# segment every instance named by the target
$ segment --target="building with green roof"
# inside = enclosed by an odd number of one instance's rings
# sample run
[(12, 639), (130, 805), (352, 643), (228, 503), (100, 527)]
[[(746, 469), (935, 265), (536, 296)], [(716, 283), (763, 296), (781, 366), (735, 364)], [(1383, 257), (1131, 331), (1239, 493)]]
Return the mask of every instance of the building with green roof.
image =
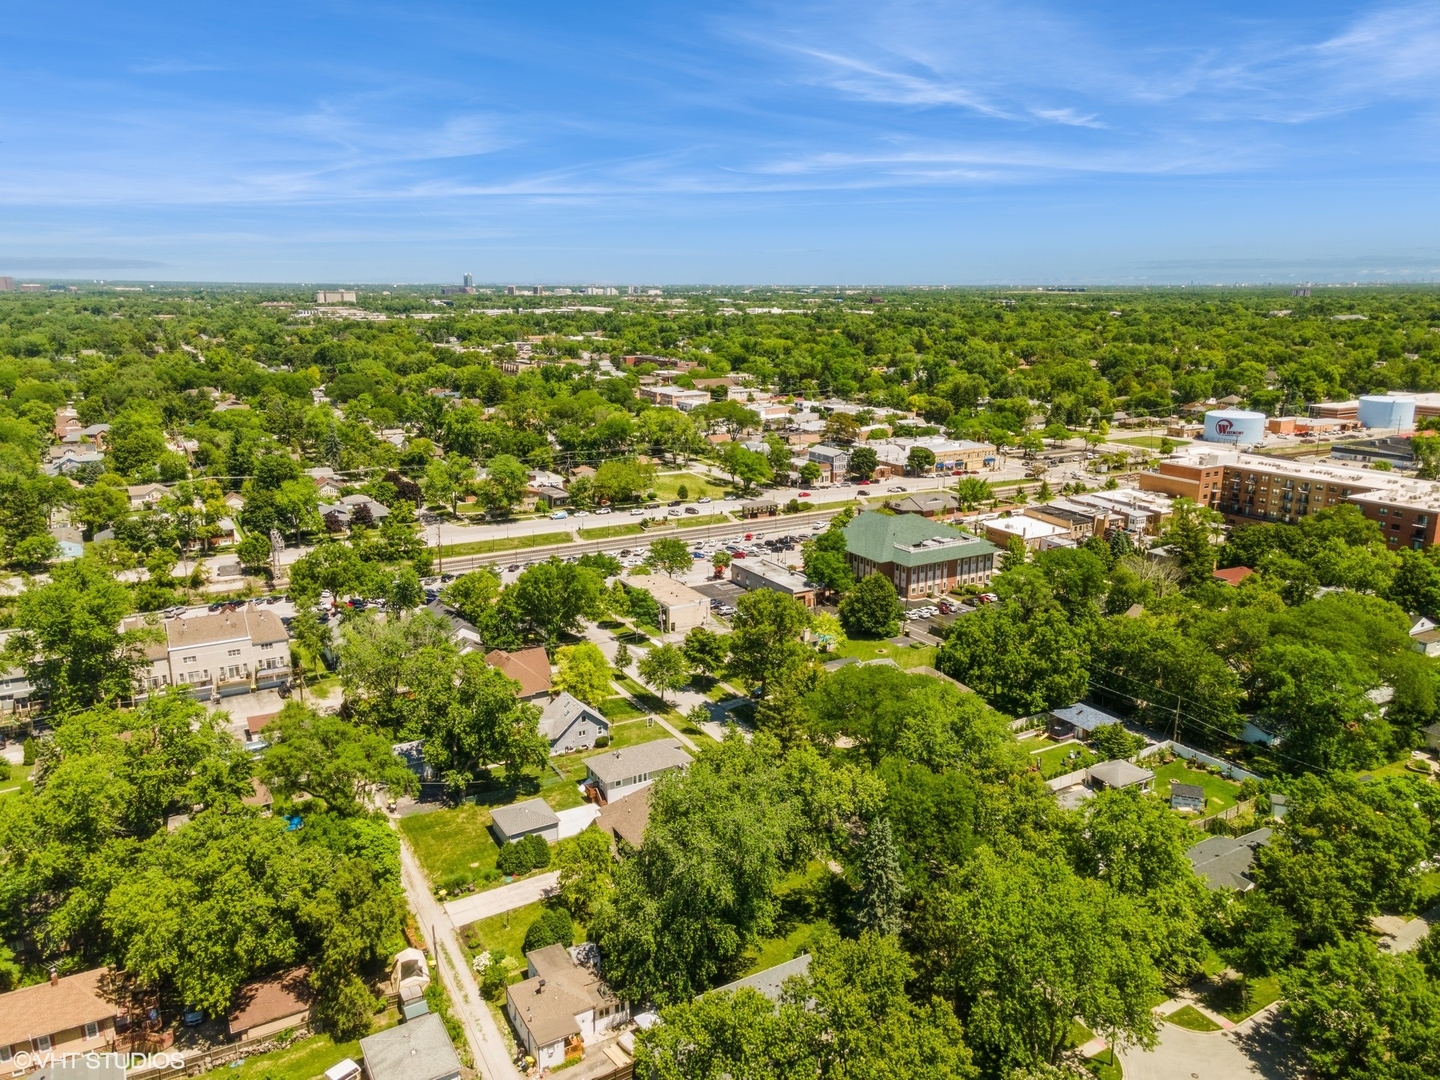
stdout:
[(902, 599), (944, 594), (960, 584), (987, 585), (995, 571), (995, 559), (1001, 550), (991, 543), (959, 529), (913, 514), (892, 515), (868, 510), (856, 516), (845, 528), (847, 560), (857, 579), (879, 572), (891, 580)]

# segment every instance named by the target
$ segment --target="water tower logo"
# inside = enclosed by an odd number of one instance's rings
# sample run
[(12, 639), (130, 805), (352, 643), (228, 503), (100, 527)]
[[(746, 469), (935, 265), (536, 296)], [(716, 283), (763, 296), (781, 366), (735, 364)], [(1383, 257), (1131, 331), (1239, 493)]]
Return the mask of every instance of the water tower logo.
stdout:
[(1234, 425), (1233, 421), (1227, 418), (1218, 420), (1215, 425), (1215, 430), (1218, 435), (1229, 435), (1234, 429)]

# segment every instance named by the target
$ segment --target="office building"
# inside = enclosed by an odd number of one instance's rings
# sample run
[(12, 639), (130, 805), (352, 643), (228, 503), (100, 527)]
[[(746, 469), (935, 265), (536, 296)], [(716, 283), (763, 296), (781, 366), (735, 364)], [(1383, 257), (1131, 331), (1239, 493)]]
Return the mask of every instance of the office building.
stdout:
[(915, 514), (891, 515), (868, 510), (856, 516), (845, 528), (847, 560), (857, 579), (877, 572), (889, 578), (902, 598), (942, 594), (961, 584), (987, 584), (995, 571), (995, 557), (1001, 550), (991, 543), (963, 531)]

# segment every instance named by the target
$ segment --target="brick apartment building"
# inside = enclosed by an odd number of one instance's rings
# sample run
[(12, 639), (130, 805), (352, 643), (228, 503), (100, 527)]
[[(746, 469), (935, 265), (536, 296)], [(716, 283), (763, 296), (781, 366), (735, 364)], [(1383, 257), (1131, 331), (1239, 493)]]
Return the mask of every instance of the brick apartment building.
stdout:
[(1366, 517), (1380, 525), (1390, 548), (1426, 549), (1436, 542), (1440, 511), (1440, 483), (1412, 478), (1385, 471), (1355, 468), (1325, 463), (1306, 463), (1236, 452), (1196, 448), (1188, 449), (1162, 461), (1157, 472), (1140, 475), (1140, 489), (1188, 499), (1219, 511), (1230, 525), (1269, 522), (1295, 524), (1304, 516), (1343, 504), (1356, 505)]

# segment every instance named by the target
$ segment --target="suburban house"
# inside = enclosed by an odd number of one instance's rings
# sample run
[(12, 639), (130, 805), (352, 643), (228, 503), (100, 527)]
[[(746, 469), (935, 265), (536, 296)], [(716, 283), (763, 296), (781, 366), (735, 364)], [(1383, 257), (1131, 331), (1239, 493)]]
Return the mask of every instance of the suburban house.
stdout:
[(132, 485), (127, 487), (127, 495), (131, 511), (136, 511), (154, 508), (171, 490), (165, 485), (154, 482), (140, 485)]
[(633, 793), (608, 803), (603, 807), (595, 821), (596, 826), (616, 840), (625, 842), (636, 849), (641, 845), (648, 822), (650, 803), (648, 785)]
[(228, 1022), (229, 1036), (239, 1039), (257, 1039), (309, 1024), (313, 993), (309, 980), (309, 968), (299, 967), (267, 978), (246, 983), (239, 988)]
[(933, 520), (948, 520), (957, 514), (960, 508), (959, 500), (953, 495), (945, 492), (924, 492), (886, 501), (886, 507), (898, 514), (914, 514)]
[(84, 553), (83, 530), (73, 526), (57, 526), (49, 530), (49, 535), (56, 541), (59, 560), (71, 560), (81, 558)]
[(50, 447), (47, 453), (47, 459), (42, 467), (45, 474), (51, 476), (57, 476), (70, 473), (86, 465), (101, 465), (106, 458), (103, 452), (87, 447), (68, 445), (61, 447)]
[(609, 735), (609, 723), (598, 711), (583, 703), (567, 692), (562, 692), (545, 706), (539, 718), (539, 732), (549, 740), (551, 756), (591, 748), (597, 736)]
[(389, 508), (366, 495), (357, 494), (342, 497), (335, 504), (319, 504), (318, 509), (320, 517), (328, 520), (334, 514), (334, 520), (343, 527), (348, 527), (357, 514), (363, 517), (367, 511), (371, 523), (377, 524), (390, 514)]
[(762, 559), (746, 560), (732, 562), (730, 569), (730, 580), (748, 590), (763, 589), (780, 592), (792, 597), (808, 607), (814, 607), (819, 586), (807, 580), (804, 576), (775, 561)]
[(1244, 893), (1255, 885), (1248, 875), (1254, 861), (1256, 849), (1269, 843), (1272, 833), (1271, 828), (1260, 828), (1238, 837), (1214, 836), (1204, 840), (1187, 850), (1186, 854), (1196, 874), (1202, 878), (1210, 889), (1232, 888)]
[(1133, 787), (1142, 792), (1149, 792), (1153, 786), (1154, 772), (1123, 759), (1118, 759), (1097, 764), (1087, 769), (1087, 779), (1091, 788), (1100, 790), (1109, 789), (1119, 790)]
[(845, 528), (847, 560), (857, 580), (877, 572), (889, 578), (902, 598), (946, 593), (961, 584), (988, 584), (994, 572), (997, 547), (964, 531), (913, 514), (891, 515), (867, 510), (854, 517)]
[(105, 967), (63, 977), (52, 974), (49, 981), (0, 994), (0, 1072), (27, 1071), (17, 1068), (16, 1054), (49, 1054), (55, 1057), (93, 1052), (104, 1053), (115, 1049), (116, 1019), (124, 1013), (110, 997), (112, 973)]
[(551, 669), (548, 655), (543, 647), (536, 646), (514, 652), (495, 649), (485, 655), (485, 662), (520, 684), (519, 699), (527, 701), (532, 701), (549, 694), (551, 689)]
[(655, 778), (668, 771), (687, 768), (693, 760), (676, 739), (662, 739), (601, 753), (585, 759), (588, 774), (584, 785), (594, 787), (602, 805), (631, 794), (652, 783)]
[[(451, 637), (455, 642), (462, 655), (480, 651), (484, 645), (483, 637), (478, 629), (454, 610), (446, 606), (438, 597), (426, 604), (426, 609), (449, 624)], [(548, 675), (548, 662), (546, 666)]]
[(585, 1043), (630, 1020), (629, 1006), (615, 996), (589, 965), (576, 962), (575, 953), (593, 959), (595, 949), (584, 945), (569, 950), (557, 943), (527, 953), (528, 978), (507, 988), (506, 1012), (524, 1049), (543, 1068), (556, 1069), (568, 1059), (583, 1057)]
[(1056, 739), (1074, 737), (1082, 741), (1088, 741), (1096, 729), (1103, 726), (1122, 723), (1120, 718), (1102, 709), (1082, 703), (1049, 710), (1049, 734)]
[(659, 604), (661, 615), (661, 630), (668, 632), (688, 629), (702, 625), (709, 610), (709, 598), (664, 575), (627, 576), (621, 579), (626, 589), (642, 589), (650, 593)]
[(543, 798), (538, 797), (511, 805), (494, 808), (491, 813), (492, 819), (491, 828), (497, 844), (502, 845), (536, 833), (550, 843), (558, 842), (560, 819)]
[(567, 507), (570, 502), (570, 493), (562, 487), (547, 485), (538, 485), (530, 488), (530, 492), (535, 496), (538, 503), (542, 503), (547, 508), (553, 510)]
[(442, 1019), (437, 1014), (427, 1014), (413, 1020), (375, 1033), (360, 1040), (360, 1049), (367, 1080), (460, 1080), (462, 1066)]
[(786, 979), (807, 975), (812, 957), (808, 953), (788, 960), (717, 988), (711, 993), (732, 992), (744, 989), (754, 990), (770, 1001), (778, 1004)]
[(1207, 804), (1207, 799), (1203, 786), (1172, 782), (1170, 789), (1170, 805), (1172, 809), (1191, 812), (1203, 813)]
[[(140, 675), (140, 696), (170, 686), (187, 686), (196, 697), (223, 697), (287, 684), (290, 674), (289, 632), (276, 614), (249, 605), (219, 612), (188, 614), (164, 620), (165, 640), (145, 646), (149, 668)], [(146, 625), (144, 616), (132, 616), (121, 623), (124, 630), (140, 629)]]

